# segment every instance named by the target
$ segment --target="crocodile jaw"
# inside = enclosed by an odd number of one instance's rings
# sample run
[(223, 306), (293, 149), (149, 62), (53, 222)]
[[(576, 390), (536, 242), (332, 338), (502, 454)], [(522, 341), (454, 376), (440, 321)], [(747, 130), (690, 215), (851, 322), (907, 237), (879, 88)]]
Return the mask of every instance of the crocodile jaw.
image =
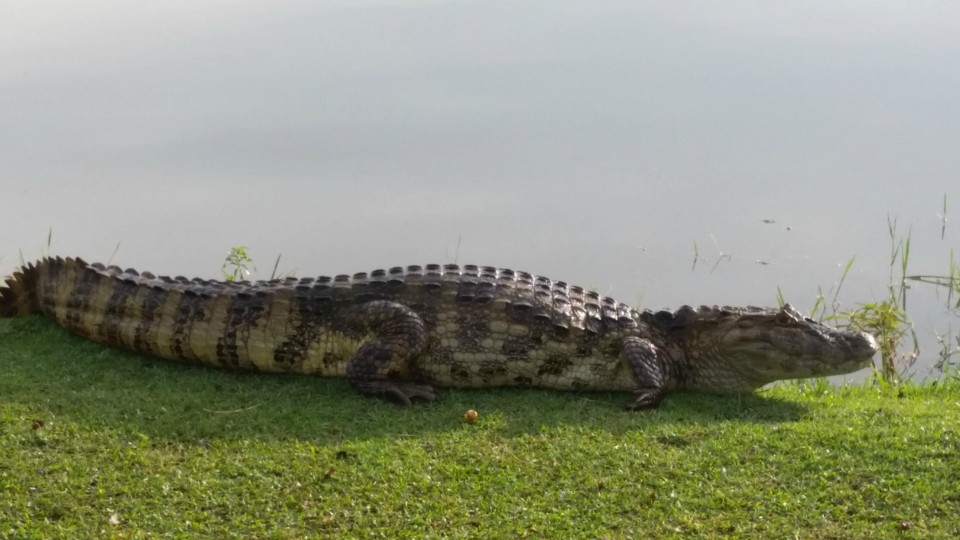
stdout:
[(740, 324), (729, 329), (723, 337), (719, 352), (741, 376), (757, 386), (778, 380), (839, 375), (851, 373), (870, 366), (878, 347), (876, 339), (868, 333), (836, 329), (805, 318), (787, 304), (777, 314), (772, 314), (764, 324)]
[(751, 341), (741, 343), (724, 352), (723, 357), (729, 361), (741, 375), (759, 385), (779, 380), (840, 375), (858, 371), (871, 365), (873, 357), (879, 348), (873, 336), (860, 332), (842, 332), (834, 330), (823, 341), (795, 340), (790, 336), (785, 338), (771, 337), (771, 341)]
[(851, 373), (869, 366), (878, 348), (876, 340), (867, 333), (836, 329), (806, 318), (789, 305), (774, 309), (753, 307), (739, 308), (721, 307), (681, 308), (674, 316), (666, 332), (673, 337), (666, 340), (674, 346), (667, 348), (676, 368), (669, 379), (678, 388), (715, 393), (731, 393), (748, 392), (778, 380), (821, 377)]

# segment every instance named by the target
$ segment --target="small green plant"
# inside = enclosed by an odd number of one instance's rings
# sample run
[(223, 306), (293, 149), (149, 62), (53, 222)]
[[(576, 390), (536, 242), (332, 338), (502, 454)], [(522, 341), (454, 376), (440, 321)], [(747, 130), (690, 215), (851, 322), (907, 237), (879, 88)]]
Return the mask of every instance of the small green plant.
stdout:
[[(254, 263), (247, 250), (247, 246), (240, 245), (231, 248), (226, 257), (221, 270), (224, 280), (230, 282), (242, 280), (250, 276), (251, 270), (256, 271)], [(269, 280), (279, 279), (280, 275), (278, 271), (282, 254), (279, 254), (275, 260)], [(297, 273), (294, 271), (290, 271), (282, 275), (285, 277), (293, 277)]]
[[(903, 373), (915, 363), (919, 355), (918, 339), (906, 312), (908, 281), (907, 271), (910, 249), (910, 233), (904, 238), (899, 237), (897, 231), (897, 220), (888, 216), (888, 230), (891, 242), (888, 298), (879, 302), (859, 303), (857, 308), (840, 312), (839, 292), (851, 270), (856, 257), (848, 260), (838, 283), (825, 293), (822, 288), (818, 288), (818, 295), (810, 316), (819, 321), (826, 320), (841, 327), (870, 333), (878, 339), (881, 357), (881, 377), (886, 383), (897, 384)], [(901, 353), (902, 340), (909, 334), (912, 338), (914, 348), (908, 353)], [(782, 295), (778, 289), (778, 301), (782, 302)], [(895, 273), (897, 266), (900, 271), (898, 277)], [(827, 296), (832, 296), (828, 306)], [(828, 314), (828, 308), (833, 312)]]
[[(906, 284), (911, 242), (910, 233), (904, 238), (897, 236), (897, 219), (888, 216), (888, 232), (891, 242), (890, 263), (889, 296), (884, 301), (858, 304), (859, 308), (833, 317), (846, 321), (846, 327), (871, 333), (878, 339), (881, 357), (881, 374), (884, 381), (891, 384), (899, 382), (900, 375), (915, 363), (919, 355), (918, 339), (906, 312), (908, 287)], [(900, 353), (901, 343), (906, 334), (912, 335), (913, 347), (911, 353)], [(895, 274), (895, 269), (899, 266), (899, 278)]]
[(222, 266), (221, 271), (225, 281), (231, 282), (243, 280), (250, 275), (250, 268), (256, 269), (253, 265), (253, 259), (249, 256), (246, 246), (241, 245), (232, 247), (229, 251)]
[[(901, 308), (896, 299), (891, 298), (878, 303), (860, 303), (858, 309), (827, 318), (838, 318), (846, 321), (844, 325), (849, 328), (870, 333), (876, 337), (880, 348), (881, 360), (881, 373), (884, 380), (888, 382), (898, 382), (901, 371), (898, 366), (905, 364), (904, 369), (910, 367), (915, 362), (919, 352), (915, 344), (913, 352), (905, 355), (900, 353), (900, 344), (905, 335), (913, 331), (905, 312)], [(913, 341), (916, 345), (916, 336)]]

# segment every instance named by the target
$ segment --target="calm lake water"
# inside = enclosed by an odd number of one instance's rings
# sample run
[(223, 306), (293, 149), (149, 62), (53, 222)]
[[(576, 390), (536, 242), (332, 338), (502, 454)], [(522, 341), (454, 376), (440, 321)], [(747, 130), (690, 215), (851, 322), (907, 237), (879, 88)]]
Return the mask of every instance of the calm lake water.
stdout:
[[(215, 277), (230, 246), (247, 245), (257, 264), (256, 277), (267, 277), (279, 253), (280, 271), (306, 275), (349, 273), (396, 265), (455, 262), (512, 267), (591, 287), (634, 305), (656, 308), (695, 304), (776, 304), (778, 290), (800, 310), (812, 309), (819, 288), (835, 287), (851, 257), (856, 261), (837, 298), (842, 309), (885, 298), (891, 274), (888, 219), (897, 219), (897, 237), (911, 236), (909, 273), (946, 275), (960, 236), (960, 3), (768, 2), (723, 3), (603, 2), (406, 2), (171, 2), (150, 6), (132, 2), (14, 3), (5, 7), (0, 44), (0, 275), (46, 251), (48, 229), (54, 231), (50, 251), (165, 273)], [(923, 348), (920, 366), (930, 366), (939, 350), (936, 336), (960, 329), (942, 290), (915, 284), (907, 304)]]

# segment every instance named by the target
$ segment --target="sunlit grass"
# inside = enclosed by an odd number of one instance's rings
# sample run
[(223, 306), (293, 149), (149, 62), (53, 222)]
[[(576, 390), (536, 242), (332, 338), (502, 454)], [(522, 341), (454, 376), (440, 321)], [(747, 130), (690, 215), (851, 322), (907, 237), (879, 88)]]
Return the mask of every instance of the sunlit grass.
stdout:
[[(510, 390), (449, 391), (440, 403), (406, 409), (355, 395), (344, 381), (230, 373), (169, 363), (113, 350), (70, 336), (44, 318), (0, 320), (0, 538), (191, 537), (280, 538), (331, 537), (617, 538), (622, 537), (904, 538), (957, 537), (960, 533), (960, 384), (951, 377), (930, 385), (833, 386), (817, 383), (782, 386), (753, 395), (726, 397), (674, 394), (655, 413), (622, 412), (627, 395)], [(476, 424), (462, 421), (467, 408), (481, 413)]]

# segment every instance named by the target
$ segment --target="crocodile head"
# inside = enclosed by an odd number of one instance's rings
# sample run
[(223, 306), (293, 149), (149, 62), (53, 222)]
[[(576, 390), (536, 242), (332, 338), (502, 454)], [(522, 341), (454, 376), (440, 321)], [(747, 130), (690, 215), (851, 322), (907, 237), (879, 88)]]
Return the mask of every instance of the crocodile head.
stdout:
[(751, 390), (777, 380), (838, 375), (854, 372), (871, 365), (873, 357), (878, 349), (876, 339), (867, 333), (841, 330), (824, 325), (805, 317), (787, 303), (780, 309), (758, 308), (701, 307), (698, 311), (685, 306), (672, 315), (671, 326), (683, 352), (689, 373), (680, 384), (687, 388), (721, 392)]

